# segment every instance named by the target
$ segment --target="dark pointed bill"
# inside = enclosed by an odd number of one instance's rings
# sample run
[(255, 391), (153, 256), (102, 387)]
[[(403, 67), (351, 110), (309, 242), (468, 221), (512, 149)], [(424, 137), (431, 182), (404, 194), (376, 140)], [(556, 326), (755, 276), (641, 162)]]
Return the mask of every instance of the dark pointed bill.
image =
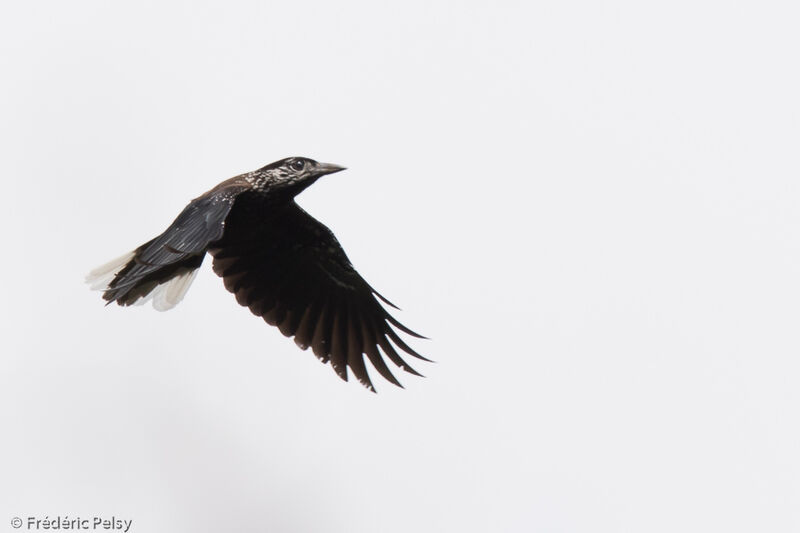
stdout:
[(317, 172), (319, 176), (335, 173), (341, 171), (346, 170), (346, 168), (338, 165), (326, 163), (317, 163)]

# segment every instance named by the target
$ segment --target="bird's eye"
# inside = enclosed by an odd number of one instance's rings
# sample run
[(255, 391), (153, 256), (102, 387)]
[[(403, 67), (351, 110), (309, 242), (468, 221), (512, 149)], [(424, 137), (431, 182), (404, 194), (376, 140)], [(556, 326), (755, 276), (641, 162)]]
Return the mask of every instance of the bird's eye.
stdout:
[(296, 160), (291, 163), (290, 164), (291, 168), (296, 171), (302, 171), (305, 165), (305, 162), (301, 160)]

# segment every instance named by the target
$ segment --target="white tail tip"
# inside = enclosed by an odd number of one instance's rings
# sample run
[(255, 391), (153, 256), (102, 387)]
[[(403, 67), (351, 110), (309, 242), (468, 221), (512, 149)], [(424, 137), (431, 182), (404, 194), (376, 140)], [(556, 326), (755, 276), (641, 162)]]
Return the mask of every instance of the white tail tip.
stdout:
[(196, 276), (199, 269), (192, 269), (172, 278), (167, 282), (156, 287), (148, 296), (152, 295), (153, 299), (153, 307), (159, 311), (166, 311), (174, 307), (181, 302)]
[(114, 259), (105, 264), (98, 267), (91, 271), (86, 277), (86, 281), (90, 286), (92, 290), (106, 290), (109, 284), (120, 270), (134, 257), (134, 251)]

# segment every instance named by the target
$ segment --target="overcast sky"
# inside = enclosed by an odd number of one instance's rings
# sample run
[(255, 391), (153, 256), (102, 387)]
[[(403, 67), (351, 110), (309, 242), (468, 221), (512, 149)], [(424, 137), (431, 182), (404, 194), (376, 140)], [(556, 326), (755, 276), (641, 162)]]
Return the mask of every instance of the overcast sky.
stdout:
[[(0, 378), (0, 532), (15, 518), (114, 516), (133, 520), (131, 532), (619, 532), (800, 531), (800, 136), (799, 9), (795, 2), (425, 2), (375, 2), (20, 2), (0, 8), (0, 172), (4, 178)], [(190, 200), (222, 180), (292, 154), (343, 165), (349, 170), (323, 179), (299, 197), (299, 204), (334, 231), (358, 270), (377, 289), (404, 309), (397, 318), (433, 339), (412, 344), (438, 363), (415, 365), (427, 378), (399, 375), (405, 391), (377, 379), (378, 395), (347, 382), (236, 303), (206, 263), (184, 301), (174, 310), (108, 307), (82, 283), (86, 272), (158, 235)]]

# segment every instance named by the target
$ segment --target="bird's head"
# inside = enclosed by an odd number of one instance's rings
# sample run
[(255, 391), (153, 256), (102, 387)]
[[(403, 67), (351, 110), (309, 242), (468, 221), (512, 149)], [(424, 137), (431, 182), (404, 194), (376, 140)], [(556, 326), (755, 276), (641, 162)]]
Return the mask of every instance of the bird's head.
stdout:
[(345, 167), (327, 163), (321, 163), (305, 157), (290, 157), (270, 164), (257, 171), (265, 181), (265, 186), (273, 191), (282, 190), (289, 192), (293, 195), (298, 194), (322, 176), (345, 170)]

